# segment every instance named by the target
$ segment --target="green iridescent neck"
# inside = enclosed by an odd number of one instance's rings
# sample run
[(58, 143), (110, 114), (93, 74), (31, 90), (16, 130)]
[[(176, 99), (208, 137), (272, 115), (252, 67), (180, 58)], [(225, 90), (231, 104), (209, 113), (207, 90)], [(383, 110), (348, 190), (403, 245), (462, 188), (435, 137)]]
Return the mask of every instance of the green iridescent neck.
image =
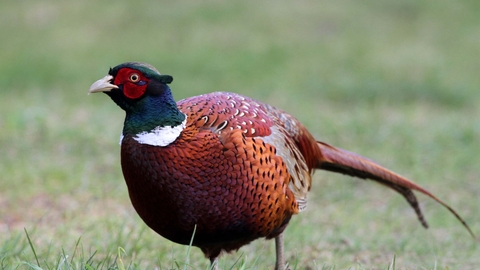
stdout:
[(133, 106), (127, 112), (124, 124), (123, 135), (130, 134), (134, 135), (143, 132), (149, 132), (157, 127), (163, 127), (170, 126), (172, 127), (180, 125), (184, 121), (186, 116), (180, 111), (178, 109), (176, 103), (171, 95), (164, 95), (160, 96), (148, 96), (139, 101)]

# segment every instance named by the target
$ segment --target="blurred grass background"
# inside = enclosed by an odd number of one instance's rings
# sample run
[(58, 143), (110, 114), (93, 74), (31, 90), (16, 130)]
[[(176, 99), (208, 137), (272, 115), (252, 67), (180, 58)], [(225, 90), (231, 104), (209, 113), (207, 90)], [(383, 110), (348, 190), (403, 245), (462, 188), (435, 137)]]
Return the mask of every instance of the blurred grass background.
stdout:
[[(109, 67), (128, 61), (143, 61), (154, 65), (163, 73), (175, 76), (172, 87), (176, 99), (213, 91), (229, 91), (241, 93), (284, 109), (300, 119), (318, 139), (369, 157), (423, 185), (457, 209), (476, 233), (480, 235), (480, 108), (480, 16), (480, 2), (475, 0), (329, 1), (152, 1), (7, 1), (0, 7), (0, 150), (0, 269), (30, 269), (37, 265), (44, 269), (80, 269), (90, 264), (94, 269), (117, 269), (124, 265), (134, 269), (171, 269), (185, 262), (186, 247), (171, 243), (147, 229), (131, 207), (119, 164), (119, 137), (124, 115), (105, 95), (86, 96), (90, 84), (107, 73)], [(286, 231), (287, 259), (299, 269), (386, 269), (396, 255), (396, 269), (475, 269), (480, 265), (480, 247), (447, 211), (429, 199), (420, 198), (431, 228), (424, 230), (403, 198), (375, 184), (317, 171), (307, 211), (295, 217)], [(230, 268), (238, 258), (249, 269), (270, 269), (275, 261), (273, 241), (260, 240), (220, 260), (220, 268)], [(208, 264), (198, 249), (192, 249), (189, 269), (206, 268)], [(24, 227), (28, 232), (37, 255), (38, 263), (28, 243)], [(118, 247), (125, 249), (120, 261)]]

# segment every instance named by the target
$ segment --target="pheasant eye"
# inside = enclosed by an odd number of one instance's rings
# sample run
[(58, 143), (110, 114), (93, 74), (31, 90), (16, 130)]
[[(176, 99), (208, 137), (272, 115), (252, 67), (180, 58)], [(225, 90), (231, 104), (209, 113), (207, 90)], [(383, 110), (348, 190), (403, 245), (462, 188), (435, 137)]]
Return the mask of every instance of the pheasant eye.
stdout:
[(135, 73), (134, 73), (130, 75), (129, 79), (130, 81), (135, 83), (139, 81), (140, 79), (139, 75)]

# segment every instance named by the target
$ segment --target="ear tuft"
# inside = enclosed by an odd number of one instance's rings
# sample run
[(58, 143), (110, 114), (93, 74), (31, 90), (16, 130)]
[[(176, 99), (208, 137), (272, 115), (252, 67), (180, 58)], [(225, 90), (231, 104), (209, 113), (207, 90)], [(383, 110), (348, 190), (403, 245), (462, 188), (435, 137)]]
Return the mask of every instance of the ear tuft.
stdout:
[(160, 82), (164, 83), (165, 84), (169, 84), (173, 81), (173, 77), (169, 75), (161, 75), (160, 78)]

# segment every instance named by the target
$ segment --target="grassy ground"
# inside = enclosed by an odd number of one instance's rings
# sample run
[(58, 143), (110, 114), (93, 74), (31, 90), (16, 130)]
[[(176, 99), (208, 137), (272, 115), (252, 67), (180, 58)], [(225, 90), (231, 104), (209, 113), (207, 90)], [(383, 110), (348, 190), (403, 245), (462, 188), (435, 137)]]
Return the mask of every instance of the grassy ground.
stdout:
[[(245, 94), (287, 110), (304, 122), (317, 138), (369, 157), (417, 181), (456, 208), (476, 233), (480, 235), (480, 107), (480, 60), (480, 4), (477, 0), (466, 1), (352, 1), (229, 1), (131, 1), (74, 1), (4, 1), (0, 10), (0, 150), (0, 269), (85, 269), (88, 264), (94, 269), (160, 269), (183, 268), (188, 248), (174, 244), (156, 235), (143, 224), (131, 207), (120, 170), (118, 141), (124, 114), (104, 95), (87, 96), (86, 92), (93, 81), (105, 75), (109, 67), (125, 61), (146, 61), (175, 78), (172, 88), (177, 99), (212, 91), (223, 90)], [(398, 195), (374, 184), (318, 171), (315, 177), (308, 210), (293, 219), (286, 232), (287, 258), (298, 269), (387, 269), (395, 256), (397, 269), (476, 269), (480, 263), (480, 247), (445, 209), (425, 197), (420, 198), (431, 228), (424, 231), (405, 201)], [(260, 240), (220, 260), (221, 268), (267, 269), (275, 263), (273, 242)], [(199, 250), (193, 248), (188, 269), (206, 269), (207, 263)]]

